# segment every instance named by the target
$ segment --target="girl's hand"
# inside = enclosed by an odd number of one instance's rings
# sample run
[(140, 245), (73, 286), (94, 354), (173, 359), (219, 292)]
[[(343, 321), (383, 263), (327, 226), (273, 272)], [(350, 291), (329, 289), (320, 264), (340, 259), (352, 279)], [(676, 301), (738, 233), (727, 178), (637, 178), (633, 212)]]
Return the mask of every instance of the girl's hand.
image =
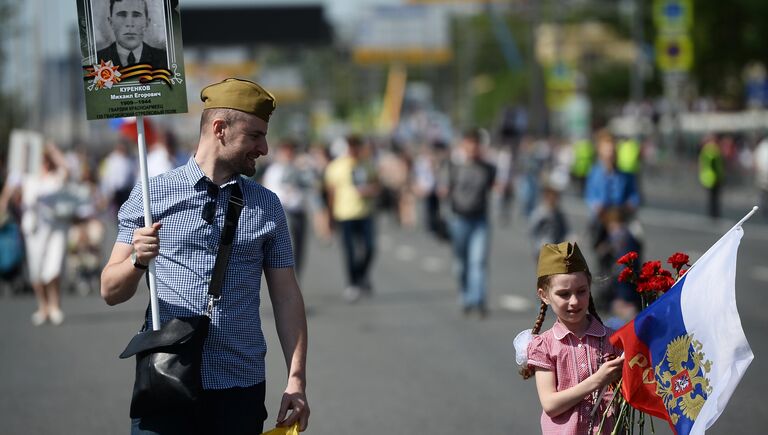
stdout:
[(603, 363), (595, 374), (596, 379), (601, 387), (617, 380), (621, 377), (623, 365), (625, 358), (623, 355), (613, 359), (612, 359)]

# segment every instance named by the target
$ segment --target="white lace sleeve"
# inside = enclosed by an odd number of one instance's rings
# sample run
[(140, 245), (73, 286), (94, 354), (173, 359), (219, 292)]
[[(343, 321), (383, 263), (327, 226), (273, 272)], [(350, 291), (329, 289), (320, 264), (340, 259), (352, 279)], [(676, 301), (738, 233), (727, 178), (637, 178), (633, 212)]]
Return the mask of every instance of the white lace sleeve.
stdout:
[(521, 332), (517, 335), (513, 341), (514, 346), (516, 355), (516, 363), (522, 367), (526, 367), (528, 358), (527, 348), (533, 337), (532, 333), (532, 329), (528, 329)]

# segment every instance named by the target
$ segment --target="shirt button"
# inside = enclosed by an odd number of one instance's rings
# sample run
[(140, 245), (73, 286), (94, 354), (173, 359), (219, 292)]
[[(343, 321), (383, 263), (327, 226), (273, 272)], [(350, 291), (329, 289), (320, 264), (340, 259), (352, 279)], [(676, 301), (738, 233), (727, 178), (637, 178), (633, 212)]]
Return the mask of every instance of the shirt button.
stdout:
[(580, 348), (582, 347), (582, 343), (579, 343), (577, 347)]
[(581, 367), (584, 368), (586, 367), (586, 364), (585, 363), (581, 363)]

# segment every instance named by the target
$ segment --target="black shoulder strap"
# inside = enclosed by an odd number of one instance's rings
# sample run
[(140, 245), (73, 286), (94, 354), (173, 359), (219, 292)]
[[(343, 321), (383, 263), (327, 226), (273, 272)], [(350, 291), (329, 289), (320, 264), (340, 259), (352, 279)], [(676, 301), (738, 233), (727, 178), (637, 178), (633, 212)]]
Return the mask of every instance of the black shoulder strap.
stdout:
[(209, 285), (208, 294), (216, 298), (221, 295), (221, 290), (232, 249), (235, 234), (241, 212), (244, 206), (243, 196), (238, 181), (232, 185), (225, 218), (224, 227), (222, 231), (221, 240), (219, 250), (217, 255), (211, 280)]
[[(224, 227), (222, 231), (221, 242), (214, 266), (213, 275), (209, 285), (208, 294), (212, 296), (216, 300), (221, 294), (221, 289), (228, 264), (234, 238), (239, 219), (244, 203), (241, 190), (237, 181), (231, 189), (231, 192), (226, 213)], [(145, 321), (140, 331), (145, 333), (149, 328), (149, 321)], [(150, 312), (151, 308), (148, 303), (145, 315), (145, 319), (151, 319)], [(145, 274), (148, 288), (149, 286), (149, 274)]]

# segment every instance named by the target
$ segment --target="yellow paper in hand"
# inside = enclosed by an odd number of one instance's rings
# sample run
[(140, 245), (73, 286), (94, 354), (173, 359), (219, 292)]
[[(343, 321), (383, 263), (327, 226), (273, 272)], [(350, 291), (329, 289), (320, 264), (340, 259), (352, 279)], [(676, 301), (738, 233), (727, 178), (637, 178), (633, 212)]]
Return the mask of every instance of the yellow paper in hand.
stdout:
[(263, 435), (299, 435), (298, 426), (298, 422), (293, 425), (289, 427), (278, 427), (262, 434)]

